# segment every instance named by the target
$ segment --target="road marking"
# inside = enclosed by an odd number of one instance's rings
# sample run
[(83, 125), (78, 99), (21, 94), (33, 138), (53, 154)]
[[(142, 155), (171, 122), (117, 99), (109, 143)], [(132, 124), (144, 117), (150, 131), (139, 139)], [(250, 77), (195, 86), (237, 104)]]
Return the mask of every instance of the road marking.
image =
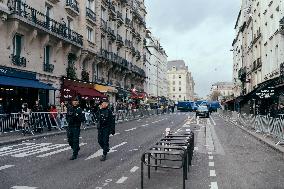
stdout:
[(212, 160), (213, 160), (213, 156), (209, 156), (209, 159)]
[(218, 189), (218, 187), (217, 182), (211, 182), (211, 186), (210, 189)]
[(135, 172), (140, 168), (136, 166), (135, 166), (129, 171), (133, 173)]
[(67, 144), (53, 144), (55, 145), (45, 146), (39, 149), (35, 149), (30, 151), (23, 152), (18, 154), (10, 155), (13, 157), (24, 157), (32, 155), (37, 154), (44, 152), (53, 150), (54, 149), (60, 148), (69, 145)]
[(159, 121), (160, 120), (153, 122), (151, 123), (158, 123)]
[(216, 177), (216, 173), (215, 170), (210, 170), (210, 177)]
[(208, 152), (209, 155), (212, 155), (212, 152)]
[(0, 157), (2, 156), (15, 154), (26, 151), (35, 149), (36, 148), (46, 146), (51, 144), (53, 143), (40, 143), (42, 144), (37, 144), (28, 146), (21, 148), (14, 149), (10, 151), (5, 151), (1, 153), (0, 152)]
[(0, 167), (0, 171), (11, 167), (14, 167), (16, 165), (5, 165)]
[(0, 152), (1, 152), (13, 149), (13, 147), (21, 146), (26, 145), (32, 145), (36, 143), (20, 143), (22, 144), (13, 145), (5, 147), (0, 148)]
[(138, 128), (135, 127), (127, 130), (124, 131), (127, 132), (132, 131)]
[(212, 117), (211, 115), (210, 117), (213, 123), (213, 125), (216, 125), (216, 123)]
[[(71, 147), (66, 147), (68, 148), (59, 149), (61, 150), (54, 151), (47, 153), (37, 156), (35, 157), (42, 157), (40, 158), (50, 156), (56, 154), (57, 154), (64, 151), (71, 150)], [(88, 143), (81, 143), (80, 146), (83, 146), (87, 144)]]
[(145, 127), (149, 125), (150, 124), (144, 124), (146, 125), (142, 125), (141, 127)]
[(134, 151), (138, 151), (138, 149), (137, 149), (128, 150), (131, 152)]
[[(101, 149), (97, 151), (97, 152), (90, 156), (86, 159), (84, 160), (87, 160), (95, 158), (103, 155), (103, 150)], [(107, 153), (112, 153), (118, 151), (116, 150), (115, 149), (126, 144), (128, 143), (126, 142), (122, 142), (122, 143), (115, 146), (109, 149), (111, 150)]]
[(10, 188), (13, 189), (36, 189), (39, 187), (35, 187), (23, 186), (14, 186)]
[(209, 167), (214, 167), (214, 162), (209, 162)]
[(115, 133), (114, 135), (110, 135), (110, 137), (111, 137), (121, 134), (119, 133)]
[(210, 119), (207, 118), (206, 121), (207, 119), (207, 125), (211, 125)]
[(120, 184), (121, 184), (125, 182), (128, 178), (129, 177), (122, 177), (115, 183)]

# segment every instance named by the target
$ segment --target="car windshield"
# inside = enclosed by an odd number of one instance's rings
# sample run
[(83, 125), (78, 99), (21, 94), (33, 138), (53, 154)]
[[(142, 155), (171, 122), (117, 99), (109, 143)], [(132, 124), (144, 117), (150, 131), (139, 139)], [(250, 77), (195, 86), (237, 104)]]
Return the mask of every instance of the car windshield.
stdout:
[(199, 106), (198, 109), (200, 111), (207, 111), (209, 109), (205, 106)]

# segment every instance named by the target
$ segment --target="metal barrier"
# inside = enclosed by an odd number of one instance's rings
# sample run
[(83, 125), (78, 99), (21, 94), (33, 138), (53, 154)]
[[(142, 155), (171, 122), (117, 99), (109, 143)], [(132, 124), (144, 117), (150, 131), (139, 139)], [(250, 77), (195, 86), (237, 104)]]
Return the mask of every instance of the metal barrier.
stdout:
[[(0, 133), (23, 130), (29, 132), (33, 134), (33, 131), (42, 132), (44, 128), (48, 127), (57, 129), (61, 130), (68, 126), (66, 119), (66, 112), (33, 112), (28, 114), (19, 113), (5, 114), (0, 114)], [(162, 111), (158, 109), (156, 110), (150, 109), (152, 110), (140, 109), (134, 109), (129, 111), (125, 110), (119, 110), (115, 112), (116, 118), (116, 122), (121, 122), (131, 120), (138, 118), (148, 117), (149, 116), (162, 114)], [(98, 120), (97, 120), (96, 116), (89, 112), (84, 112), (86, 121), (83, 123), (83, 127), (85, 127), (96, 124)]]
[[(256, 115), (240, 114), (236, 112), (220, 110), (219, 115), (228, 120), (230, 120), (239, 124), (247, 128), (255, 130), (255, 132), (261, 133), (267, 136), (268, 135), (273, 137), (277, 139), (278, 140), (277, 145), (282, 144), (284, 144), (284, 116), (280, 115), (278, 118), (274, 118), (270, 117), (267, 115)], [(233, 116), (233, 114), (235, 114), (238, 116)]]

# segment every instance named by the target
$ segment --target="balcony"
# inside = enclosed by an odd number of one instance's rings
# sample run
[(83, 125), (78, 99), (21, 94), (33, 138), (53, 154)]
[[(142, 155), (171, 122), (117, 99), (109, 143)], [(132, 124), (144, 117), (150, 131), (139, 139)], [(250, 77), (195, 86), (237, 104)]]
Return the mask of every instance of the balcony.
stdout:
[(117, 43), (119, 46), (123, 46), (124, 45), (122, 37), (118, 34), (117, 33), (117, 37), (116, 40), (117, 38)]
[(110, 16), (114, 18), (116, 17), (116, 12), (115, 7), (112, 2), (109, 2), (108, 4)]
[(105, 58), (103, 59), (108, 59), (108, 55), (109, 53), (106, 49), (102, 49), (101, 47), (101, 54), (100, 52), (101, 57)]
[(86, 8), (86, 16), (87, 20), (93, 24), (97, 23), (96, 22), (96, 15), (94, 11), (87, 7)]
[(66, 4), (65, 8), (68, 13), (72, 16), (74, 17), (79, 15), (79, 9), (78, 2), (75, 0), (66, 0)]
[(138, 33), (136, 33), (136, 39), (140, 42), (142, 39), (140, 34)]
[(116, 40), (116, 36), (114, 30), (109, 27), (107, 28), (108, 36), (112, 41)]
[(125, 46), (129, 48), (130, 48), (132, 44), (131, 41), (126, 39), (125, 42)]
[(61, 1), (59, 0), (47, 0), (54, 4), (58, 3), (59, 2)]
[(54, 36), (67, 41), (77, 46), (82, 47), (83, 43), (83, 36), (70, 29), (66, 27), (66, 25), (58, 22), (48, 17), (44, 14), (38, 11), (29, 5), (25, 3), (20, 0), (13, 0), (9, 5), (9, 9), (11, 13), (10, 17), (18, 19), (22, 21), (47, 33), (54, 35)]
[(26, 67), (26, 58), (18, 56), (19, 55), (14, 55), (12, 54), (11, 56), (12, 60), (12, 64), (16, 66), (22, 67)]
[(54, 70), (54, 65), (52, 64), (45, 64), (44, 62), (43, 66), (43, 70), (46, 72), (52, 73)]
[(101, 19), (101, 27), (102, 31), (107, 32), (107, 22), (105, 20)]
[(119, 26), (123, 24), (124, 20), (123, 19), (122, 13), (118, 11), (117, 12), (117, 18), (118, 24)]
[(283, 36), (284, 34), (284, 16), (279, 22), (279, 31)]

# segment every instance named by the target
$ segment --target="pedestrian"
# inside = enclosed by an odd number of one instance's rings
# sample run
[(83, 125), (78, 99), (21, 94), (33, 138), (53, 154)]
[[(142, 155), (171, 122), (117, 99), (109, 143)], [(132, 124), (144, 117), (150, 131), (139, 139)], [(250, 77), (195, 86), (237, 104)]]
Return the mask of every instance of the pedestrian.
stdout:
[(113, 125), (113, 114), (109, 107), (109, 103), (107, 102), (102, 102), (100, 108), (99, 115), (98, 134), (98, 142), (100, 146), (103, 150), (103, 154), (100, 160), (103, 161), (107, 160), (106, 159), (107, 154), (109, 151), (109, 135), (114, 133), (111, 129)]
[(78, 97), (76, 97), (72, 99), (72, 104), (67, 107), (67, 113), (66, 118), (68, 123), (67, 134), (68, 142), (73, 151), (73, 154), (71, 158), (69, 159), (72, 160), (77, 159), (78, 153), (80, 149), (79, 145), (80, 127), (85, 118), (84, 114), (83, 114), (82, 110), (79, 105), (79, 101)]

